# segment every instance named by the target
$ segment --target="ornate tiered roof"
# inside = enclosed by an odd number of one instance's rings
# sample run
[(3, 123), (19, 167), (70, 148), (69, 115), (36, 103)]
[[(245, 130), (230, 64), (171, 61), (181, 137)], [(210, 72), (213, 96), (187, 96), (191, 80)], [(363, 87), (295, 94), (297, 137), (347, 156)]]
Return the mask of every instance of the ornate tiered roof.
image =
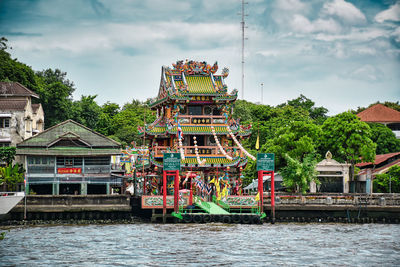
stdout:
[[(183, 134), (189, 134), (208, 135), (212, 134), (211, 126), (207, 126), (203, 125), (200, 126), (196, 125), (186, 125), (181, 127)], [(170, 128), (166, 126), (157, 125), (152, 127), (146, 127), (146, 134), (155, 136), (156, 135), (160, 135), (177, 134), (177, 125)], [(231, 131), (236, 135), (243, 136), (247, 136), (251, 134), (251, 127), (243, 127), (241, 126)], [(227, 130), (226, 126), (214, 126), (215, 131), (217, 135), (225, 135), (229, 134), (228, 130)], [(143, 128), (139, 128), (139, 134), (143, 134), (144, 130)]]
[(237, 90), (233, 90), (230, 94), (227, 91), (227, 87), (223, 80), (229, 75), (229, 70), (226, 68), (223, 69), (222, 74), (218, 75), (215, 74), (218, 69), (218, 65), (216, 61), (213, 66), (210, 65), (206, 62), (186, 61), (184, 64), (183, 61), (179, 61), (171, 68), (166, 66), (162, 67), (162, 74), (159, 93), (157, 97), (150, 103), (150, 107), (155, 107), (162, 103), (167, 102), (170, 100), (177, 100), (182, 102), (191, 101), (234, 101), (237, 97)]
[[(227, 146), (228, 138), (233, 138), (237, 144), (236, 137), (243, 137), (251, 135), (251, 126), (243, 127), (232, 117), (233, 103), (237, 98), (237, 89), (229, 93), (224, 80), (229, 75), (229, 70), (225, 67), (220, 74), (216, 74), (218, 67), (217, 61), (212, 66), (205, 62), (187, 61), (178, 61), (171, 67), (163, 66), (158, 96), (151, 101), (150, 107), (157, 111), (157, 118), (154, 122), (143, 127), (139, 127), (139, 134), (145, 133), (147, 137), (153, 140), (156, 146), (152, 148), (151, 164), (162, 168), (162, 156), (165, 151), (172, 152), (180, 152), (182, 157), (181, 165), (185, 167), (225, 167), (229, 166), (240, 167), (246, 165), (247, 157), (238, 151), (244, 149), (239, 145)], [(199, 147), (190, 146), (187, 140), (195, 141), (195, 136), (208, 136), (217, 142)], [(178, 133), (189, 137), (182, 146), (182, 140), (177, 138)], [(199, 107), (201, 112), (195, 111)], [(177, 147), (177, 141), (181, 144)], [(208, 106), (209, 111), (205, 111)], [(223, 148), (220, 143), (224, 144)]]

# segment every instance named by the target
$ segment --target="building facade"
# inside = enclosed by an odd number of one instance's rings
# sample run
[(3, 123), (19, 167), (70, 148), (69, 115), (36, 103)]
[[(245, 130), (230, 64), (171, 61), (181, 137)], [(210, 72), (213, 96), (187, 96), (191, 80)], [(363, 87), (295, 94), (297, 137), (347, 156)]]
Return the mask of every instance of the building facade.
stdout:
[(34, 98), (39, 99), (38, 95), (22, 85), (16, 82), (0, 82), (0, 146), (16, 146), (16, 144), (24, 140), (33, 136), (38, 133), (43, 131), (44, 127), (44, 113), (41, 104), (32, 104), (32, 99)]
[(78, 123), (71, 120), (67, 120), (17, 144), (17, 155), (23, 157), (26, 173), (28, 192), (35, 194), (50, 194), (54, 195), (63, 194), (73, 194), (77, 195), (96, 194), (109, 194), (113, 192), (120, 192), (122, 185), (122, 179), (111, 175), (111, 156), (120, 154), (120, 145), (119, 143), (96, 132)]

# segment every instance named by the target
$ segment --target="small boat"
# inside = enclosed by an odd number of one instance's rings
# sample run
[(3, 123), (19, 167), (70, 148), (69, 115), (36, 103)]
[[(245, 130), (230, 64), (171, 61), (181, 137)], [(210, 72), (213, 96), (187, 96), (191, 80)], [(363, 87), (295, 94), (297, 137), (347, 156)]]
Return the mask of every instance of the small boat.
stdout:
[(0, 215), (2, 215), (6, 214), (13, 208), (25, 197), (25, 193), (23, 192), (0, 192)]

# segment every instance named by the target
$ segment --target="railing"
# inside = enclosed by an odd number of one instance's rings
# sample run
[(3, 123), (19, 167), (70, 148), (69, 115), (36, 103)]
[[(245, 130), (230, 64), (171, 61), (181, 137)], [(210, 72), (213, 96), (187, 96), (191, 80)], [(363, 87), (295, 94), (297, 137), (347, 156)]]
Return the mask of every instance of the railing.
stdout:
[[(223, 155), (219, 150), (217, 146), (197, 146), (199, 155), (206, 156), (223, 156)], [(171, 148), (168, 146), (154, 146), (153, 149), (155, 157), (162, 157), (164, 152), (170, 152)], [(195, 156), (195, 146), (184, 146), (183, 148), (185, 156)], [(233, 147), (223, 146), (224, 150), (226, 151), (228, 155), (234, 157), (233, 149), (237, 149), (236, 150), (241, 156), (241, 150), (237, 147)]]
[(224, 124), (225, 122), (225, 117), (220, 115), (179, 115), (178, 117), (178, 121), (179, 121), (181, 125), (188, 124)]

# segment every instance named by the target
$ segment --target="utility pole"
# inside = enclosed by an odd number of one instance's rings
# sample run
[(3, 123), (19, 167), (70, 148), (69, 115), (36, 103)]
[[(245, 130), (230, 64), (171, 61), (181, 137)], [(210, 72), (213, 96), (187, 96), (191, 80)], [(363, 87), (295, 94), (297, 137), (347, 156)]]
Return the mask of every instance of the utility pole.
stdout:
[(261, 104), (263, 104), (263, 85), (265, 84), (261, 83)]
[(242, 100), (244, 100), (244, 62), (245, 64), (244, 57), (244, 50), (245, 32), (245, 16), (247, 16), (244, 11), (244, 5), (249, 3), (242, 1), (241, 10), (241, 16), (242, 20), (241, 21), (242, 39), (242, 60), (241, 59), (242, 67)]

